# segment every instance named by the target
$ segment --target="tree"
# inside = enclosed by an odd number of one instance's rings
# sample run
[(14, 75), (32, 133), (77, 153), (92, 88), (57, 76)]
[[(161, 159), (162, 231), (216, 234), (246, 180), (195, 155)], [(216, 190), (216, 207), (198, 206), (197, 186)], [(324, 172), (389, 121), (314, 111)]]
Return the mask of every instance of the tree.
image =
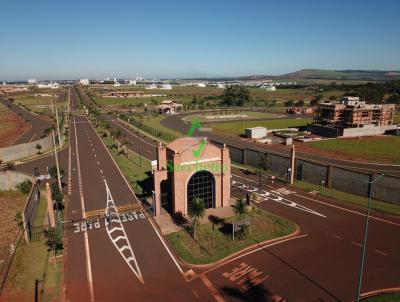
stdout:
[(268, 171), (270, 168), (270, 161), (268, 159), (267, 155), (263, 154), (262, 155), (259, 165), (259, 169), (260, 168), (265, 171)]
[(46, 244), (53, 253), (54, 255), (54, 264), (56, 268), (56, 259), (57, 251), (63, 248), (63, 244), (62, 239), (60, 234), (57, 230), (56, 228), (50, 228), (44, 232), (44, 234), (46, 238)]
[(285, 107), (290, 107), (294, 106), (294, 101), (290, 99), (290, 100), (285, 101), (284, 103)]
[(59, 187), (57, 183), (52, 183), (51, 186), (52, 200), (56, 201), (57, 203), (62, 205), (63, 198), (63, 194), (59, 188)]
[(295, 104), (296, 107), (303, 107), (305, 104), (306, 103), (302, 100), (298, 100)]
[[(232, 207), (235, 214), (237, 218), (237, 221), (241, 221), (245, 218), (246, 218), (248, 214), (246, 201), (243, 199), (239, 199), (230, 207)], [(247, 224), (241, 224), (240, 229), (237, 233), (237, 237), (240, 239), (246, 238), (248, 234), (249, 230), (249, 228)]]
[(239, 221), (246, 217), (247, 215), (246, 201), (243, 199), (237, 199), (235, 203), (232, 205), (231, 206), (236, 216), (238, 221)]
[(318, 105), (321, 100), (323, 96), (319, 94), (320, 95), (315, 96), (310, 102), (310, 106), (314, 106)]
[(199, 197), (195, 197), (192, 201), (192, 205), (189, 209), (189, 211), (188, 213), (192, 221), (193, 231), (193, 235), (196, 240), (196, 231), (199, 220), (204, 216), (205, 212), (204, 201)]
[(20, 192), (24, 194), (28, 194), (30, 191), (32, 187), (32, 184), (31, 180), (28, 179), (18, 184), (16, 187)]
[(227, 86), (224, 91), (225, 92), (221, 95), (222, 103), (223, 105), (230, 106), (243, 106), (246, 102), (250, 101), (250, 94), (249, 90), (244, 87), (236, 85), (234, 86)]
[(41, 152), (40, 149), (41, 151), (42, 147), (40, 144), (37, 144), (35, 148), (38, 150), (37, 153), (38, 154), (42, 153)]
[[(51, 176), (55, 179), (59, 178), (58, 177), (57, 172), (57, 168), (56, 166), (52, 166), (51, 168), (50, 166), (49, 172), (50, 176)], [(64, 170), (60, 168), (60, 177), (62, 178), (64, 174)]]

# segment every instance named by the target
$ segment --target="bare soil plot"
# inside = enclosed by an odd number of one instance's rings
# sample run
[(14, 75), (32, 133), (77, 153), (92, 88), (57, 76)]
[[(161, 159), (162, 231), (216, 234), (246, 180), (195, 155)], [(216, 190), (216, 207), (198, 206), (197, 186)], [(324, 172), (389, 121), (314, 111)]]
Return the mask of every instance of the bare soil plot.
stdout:
[(20, 136), (27, 131), (30, 127), (30, 125), (26, 124), (23, 119), (14, 113), (1, 103), (0, 105), (0, 147), (7, 146), (11, 144)]

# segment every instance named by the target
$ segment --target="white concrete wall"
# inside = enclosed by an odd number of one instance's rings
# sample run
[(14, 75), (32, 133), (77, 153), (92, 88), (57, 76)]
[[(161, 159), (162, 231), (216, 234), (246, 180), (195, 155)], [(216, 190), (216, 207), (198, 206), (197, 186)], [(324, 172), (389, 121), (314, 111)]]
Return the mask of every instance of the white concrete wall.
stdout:
[(0, 171), (0, 191), (12, 190), (16, 190), (16, 185), (26, 180), (31, 180), (32, 184), (33, 184), (35, 180), (34, 179), (31, 175), (21, 172), (15, 171)]
[(50, 135), (38, 140), (27, 143), (20, 144), (12, 146), (0, 148), (0, 160), (4, 162), (9, 162), (36, 155), (38, 151), (36, 148), (37, 143), (42, 146), (41, 152), (43, 153), (53, 147), (52, 136)]
[(397, 128), (397, 126), (366, 126), (362, 128), (348, 128), (343, 130), (343, 137), (352, 137), (365, 136), (369, 136), (380, 135), (385, 134), (386, 131), (393, 130)]

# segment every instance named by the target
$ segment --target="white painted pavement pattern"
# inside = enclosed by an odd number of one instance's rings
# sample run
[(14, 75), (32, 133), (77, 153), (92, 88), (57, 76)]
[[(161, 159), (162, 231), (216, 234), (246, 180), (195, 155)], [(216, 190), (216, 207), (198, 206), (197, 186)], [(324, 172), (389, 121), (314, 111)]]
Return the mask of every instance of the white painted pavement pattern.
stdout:
[[(141, 283), (144, 283), (143, 277), (142, 275), (135, 256), (121, 220), (118, 210), (114, 202), (110, 191), (107, 184), (106, 180), (104, 179), (105, 187), (106, 185), (107, 197), (106, 214), (108, 217), (108, 225), (106, 226), (106, 230), (109, 237), (112, 242), (121, 255), (124, 260), (133, 273), (134, 273)], [(124, 244), (119, 247), (118, 242), (122, 242)], [(128, 253), (124, 252), (128, 249)]]

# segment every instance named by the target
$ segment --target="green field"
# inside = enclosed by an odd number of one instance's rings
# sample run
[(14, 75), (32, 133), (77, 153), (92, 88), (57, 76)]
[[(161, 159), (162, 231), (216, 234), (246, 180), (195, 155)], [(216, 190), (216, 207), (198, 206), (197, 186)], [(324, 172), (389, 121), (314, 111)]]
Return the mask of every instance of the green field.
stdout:
[(179, 132), (171, 129), (161, 124), (161, 121), (167, 117), (168, 116), (160, 115), (155, 116), (153, 115), (146, 115), (142, 120), (143, 123), (147, 125), (165, 133), (171, 134), (171, 135), (179, 137), (183, 134)]
[[(147, 90), (142, 87), (134, 87), (130, 86), (122, 87), (107, 87), (108, 91), (113, 90), (143, 90), (145, 94), (165, 94), (165, 97), (128, 98), (110, 98), (106, 97), (102, 98), (101, 94), (106, 93), (105, 87), (94, 86), (89, 89), (94, 96), (99, 105), (116, 106), (143, 106), (144, 102), (150, 104), (152, 99), (153, 99), (159, 102), (164, 99), (173, 99), (178, 102), (188, 104), (192, 102), (193, 97), (219, 97), (225, 90), (214, 87), (207, 87), (203, 88), (195, 86), (173, 86), (173, 90), (160, 90), (162, 89)], [(251, 98), (257, 100), (257, 104), (264, 106), (266, 102), (276, 101), (278, 105), (290, 99), (296, 101), (301, 99), (307, 104), (311, 99), (315, 97), (315, 92), (312, 90), (302, 88), (288, 89), (278, 89), (275, 91), (268, 91), (262, 88), (249, 88)], [(332, 91), (324, 92), (320, 92), (324, 99), (327, 99), (332, 95), (339, 97), (343, 95), (344, 91)], [(209, 100), (210, 103), (214, 103), (217, 101)]]
[(385, 293), (387, 294), (383, 294), (368, 298), (364, 299), (361, 300), (364, 302), (396, 302), (400, 301), (400, 293)]
[[(209, 112), (201, 114), (195, 114), (184, 117), (183, 120), (191, 121), (196, 120), (203, 122), (209, 122), (214, 121), (214, 119), (206, 118), (212, 116), (219, 117), (215, 121), (224, 120), (232, 120), (239, 119), (237, 120), (250, 119), (273, 118), (278, 116), (278, 114), (268, 113), (270, 112), (255, 111), (235, 110), (230, 111), (221, 111)], [(238, 117), (228, 117), (230, 116), (234, 116), (238, 114)]]
[[(352, 204), (366, 208), (368, 205), (368, 198), (363, 197), (356, 195), (324, 187), (322, 190), (320, 185), (308, 183), (301, 181), (296, 180), (294, 183), (295, 187), (308, 191), (319, 191), (319, 194), (333, 199), (340, 202)], [(375, 200), (373, 200), (371, 204), (371, 209), (380, 213), (389, 214), (393, 215), (400, 216), (400, 206), (386, 202)]]
[(361, 159), (376, 162), (384, 162), (394, 164), (400, 164), (400, 136), (379, 136), (375, 137), (366, 137), (358, 139), (336, 139), (314, 142), (307, 144), (316, 149), (326, 151), (333, 152), (339, 155), (341, 154), (350, 156), (354, 156)]
[(224, 258), (249, 246), (268, 240), (284, 236), (293, 233), (296, 228), (294, 223), (278, 216), (269, 213), (262, 210), (259, 213), (256, 209), (251, 215), (251, 221), (249, 230), (249, 234), (246, 239), (232, 241), (231, 226), (232, 221), (235, 221), (236, 217), (227, 218), (222, 224), (215, 227), (214, 236), (214, 248), (212, 245), (213, 240), (212, 223), (200, 225), (197, 230), (197, 236), (196, 240), (185, 230), (167, 235), (168, 239), (182, 259), (193, 264), (204, 264), (213, 262)]
[(291, 119), (283, 118), (279, 119), (260, 121), (246, 121), (236, 122), (216, 123), (212, 123), (208, 126), (214, 129), (213, 130), (225, 133), (226, 134), (238, 136), (244, 134), (245, 128), (260, 126), (265, 127), (268, 129), (278, 129), (292, 127), (296, 127), (305, 126), (313, 120), (311, 118), (307, 118)]
[[(6, 293), (7, 297), (10, 301), (18, 301), (24, 302), (31, 301), (35, 301), (35, 279), (38, 283), (38, 301), (58, 301), (60, 297), (62, 279), (63, 263), (59, 260), (56, 266), (52, 263), (49, 263), (50, 257), (54, 259), (52, 252), (49, 252), (44, 240), (27, 244), (23, 243), (23, 245), (17, 249), (14, 260), (11, 266), (9, 274), (9, 282), (8, 289)], [(14, 300), (14, 294), (18, 299), (19, 300)]]

